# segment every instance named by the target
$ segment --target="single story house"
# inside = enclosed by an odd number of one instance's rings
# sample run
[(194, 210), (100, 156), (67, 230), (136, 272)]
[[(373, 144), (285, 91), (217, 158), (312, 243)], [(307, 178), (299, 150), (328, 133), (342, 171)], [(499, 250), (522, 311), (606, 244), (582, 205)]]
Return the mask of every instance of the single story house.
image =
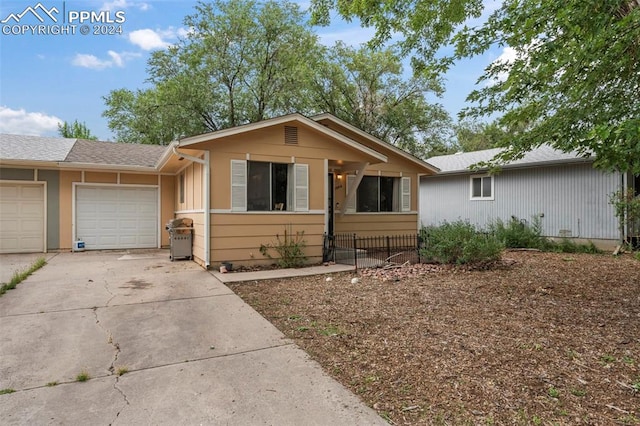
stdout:
[(311, 262), (322, 259), (323, 234), (350, 233), (373, 235), (416, 233), (419, 226), (419, 183), (422, 176), (437, 173), (435, 167), (329, 114), (307, 117), (297, 113), (183, 139), (166, 147), (56, 138), (9, 135), (0, 135), (0, 252), (29, 252), (72, 249), (74, 241), (83, 239), (86, 249), (118, 249), (167, 247), (170, 238), (164, 228), (169, 219), (186, 217), (193, 220), (193, 254), (196, 261), (206, 267), (226, 261), (242, 264), (257, 264), (271, 262), (259, 252), (260, 245), (274, 243), (285, 231), (301, 235), (306, 244), (305, 253)]
[(426, 226), (461, 220), (465, 220), (481, 228), (485, 228), (499, 219), (507, 223), (512, 217), (531, 223), (536, 217), (540, 220), (543, 235), (549, 237), (565, 237), (591, 241), (601, 246), (610, 247), (628, 235), (622, 235), (613, 207), (609, 201), (611, 194), (623, 188), (634, 187), (637, 195), (640, 191), (640, 179), (629, 174), (604, 172), (593, 167), (593, 158), (556, 150), (544, 144), (526, 154), (523, 158), (504, 165), (498, 174), (490, 174), (486, 171), (473, 171), (471, 167), (478, 163), (490, 160), (499, 152), (500, 148), (432, 157), (426, 161), (440, 169), (439, 174), (420, 177), (420, 222)]

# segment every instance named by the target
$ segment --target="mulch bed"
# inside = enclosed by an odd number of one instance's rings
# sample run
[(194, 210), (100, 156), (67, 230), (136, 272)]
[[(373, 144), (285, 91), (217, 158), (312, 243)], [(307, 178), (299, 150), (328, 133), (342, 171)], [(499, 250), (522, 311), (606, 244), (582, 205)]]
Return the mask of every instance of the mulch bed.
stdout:
[(621, 256), (519, 252), (506, 252), (501, 263), (488, 270), (432, 265), (407, 265), (401, 268), (361, 270), (355, 281), (353, 273), (230, 285), (232, 289), (320, 363), (327, 372), (350, 389), (394, 425), (425, 424), (640, 424), (640, 263), (629, 255)]

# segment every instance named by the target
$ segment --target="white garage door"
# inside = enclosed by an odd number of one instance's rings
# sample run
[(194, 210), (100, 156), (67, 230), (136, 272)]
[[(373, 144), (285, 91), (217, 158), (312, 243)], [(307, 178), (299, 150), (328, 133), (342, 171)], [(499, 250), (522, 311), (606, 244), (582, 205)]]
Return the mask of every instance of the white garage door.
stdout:
[(24, 183), (0, 182), (0, 253), (45, 252), (44, 240), (45, 218), (44, 184)]
[(90, 249), (154, 248), (158, 246), (158, 188), (142, 187), (112, 186), (83, 186), (76, 186), (76, 223), (75, 234), (77, 238), (85, 242), (85, 248)]

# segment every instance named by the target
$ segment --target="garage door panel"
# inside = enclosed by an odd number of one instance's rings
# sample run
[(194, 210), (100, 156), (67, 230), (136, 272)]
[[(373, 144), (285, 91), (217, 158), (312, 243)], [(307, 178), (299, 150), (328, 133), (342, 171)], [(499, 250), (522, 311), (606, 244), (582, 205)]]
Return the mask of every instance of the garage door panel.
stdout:
[(27, 202), (22, 204), (22, 207), (19, 213), (23, 216), (36, 217), (40, 219), (42, 215), (42, 202)]
[(33, 185), (25, 185), (20, 188), (20, 195), (23, 199), (27, 199), (38, 200), (42, 197), (43, 187), (40, 185), (37, 186)]
[(45, 208), (44, 185), (39, 183), (19, 182), (0, 182), (0, 253), (40, 252), (44, 251)]
[(158, 188), (132, 187), (92, 187), (78, 186), (76, 192), (76, 235), (82, 238), (87, 249), (157, 248), (158, 234)]
[(137, 215), (138, 211), (138, 210), (137, 206), (133, 203), (125, 203), (127, 204), (122, 204), (119, 209), (118, 213), (125, 215)]
[(6, 253), (10, 253), (19, 252), (20, 246), (20, 239), (16, 236), (3, 235), (1, 239), (0, 246), (0, 251)]
[(37, 219), (23, 219), (19, 221), (20, 227), (19, 229), (20, 233), (28, 235), (32, 233), (42, 233), (44, 230), (44, 225), (41, 220)]
[(0, 186), (0, 195), (3, 199), (7, 198), (11, 198), (15, 199), (18, 197), (19, 191), (20, 190), (17, 184), (3, 184), (1, 185)]
[[(19, 212), (19, 205), (15, 203), (11, 203), (5, 202), (3, 201), (0, 205), (0, 216), (5, 217), (14, 216), (18, 214)], [(2, 198), (0, 198), (0, 200), (5, 200)]]

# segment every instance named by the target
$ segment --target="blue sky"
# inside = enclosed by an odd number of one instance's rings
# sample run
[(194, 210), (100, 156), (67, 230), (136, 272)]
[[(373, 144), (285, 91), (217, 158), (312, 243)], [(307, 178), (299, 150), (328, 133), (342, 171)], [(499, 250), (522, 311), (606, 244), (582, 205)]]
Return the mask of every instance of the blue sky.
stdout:
[[(108, 128), (106, 120), (101, 115), (105, 108), (103, 97), (112, 90), (120, 88), (136, 89), (145, 87), (147, 58), (153, 50), (166, 48), (187, 31), (182, 24), (183, 17), (194, 12), (195, 1), (161, 0), (107, 0), (93, 1), (53, 0), (11, 1), (3, 0), (0, 4), (0, 39), (0, 133), (7, 133), (56, 136), (58, 122), (78, 120), (85, 123), (100, 140), (112, 140), (114, 136)], [(465, 99), (485, 67), (509, 51), (497, 48), (480, 56), (458, 64), (446, 75), (446, 92), (442, 98), (433, 100), (442, 104), (454, 118), (465, 105)], [(356, 23), (346, 23), (334, 15), (331, 26), (315, 28), (322, 44), (331, 45), (339, 40), (355, 46), (368, 40), (374, 34), (372, 29), (362, 28)], [(93, 31), (116, 31), (121, 33), (98, 35)], [(299, 1), (303, 9), (308, 8), (308, 2)], [(487, 1), (489, 10), (498, 2)], [(43, 32), (68, 32), (61, 34), (43, 34)], [(87, 29), (89, 34), (80, 33)]]

